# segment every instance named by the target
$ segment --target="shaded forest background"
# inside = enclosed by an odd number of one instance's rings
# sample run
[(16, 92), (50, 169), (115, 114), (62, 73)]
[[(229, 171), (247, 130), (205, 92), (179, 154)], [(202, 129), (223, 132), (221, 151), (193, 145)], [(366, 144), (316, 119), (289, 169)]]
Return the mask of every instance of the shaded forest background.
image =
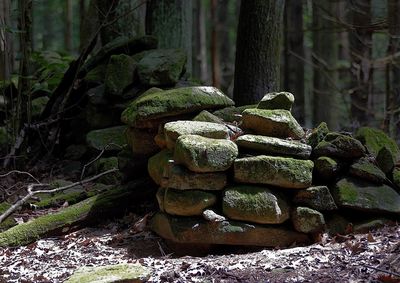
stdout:
[[(352, 131), (362, 125), (373, 126), (384, 130), (398, 141), (400, 135), (400, 0), (315, 1), (311, 0), (263, 1), (205, 0), (141, 0), (1, 0), (0, 5), (0, 77), (1, 137), (7, 148), (4, 152), (9, 152), (19, 140), (23, 126), (43, 117), (30, 102), (36, 97), (51, 98), (69, 66), (70, 62), (86, 51), (91, 42), (96, 44), (93, 52), (119, 36), (136, 36), (151, 34), (158, 36), (159, 48), (183, 48), (188, 56), (186, 78), (204, 85), (212, 85), (221, 89), (239, 104), (251, 104), (259, 101), (257, 97), (245, 93), (240, 89), (247, 89), (264, 78), (246, 67), (250, 65), (274, 65), (276, 84), (269, 91), (291, 91), (296, 97), (294, 115), (302, 125), (310, 128), (325, 120), (331, 129)], [(252, 51), (271, 54), (271, 49), (278, 50), (276, 56), (266, 61), (250, 62), (243, 56), (235, 58), (235, 54), (247, 54)], [(257, 19), (265, 17), (264, 11), (271, 20), (256, 32), (248, 26)], [(260, 45), (252, 45), (260, 33), (270, 36)], [(11, 100), (6, 97), (7, 88), (12, 88), (15, 94)]]

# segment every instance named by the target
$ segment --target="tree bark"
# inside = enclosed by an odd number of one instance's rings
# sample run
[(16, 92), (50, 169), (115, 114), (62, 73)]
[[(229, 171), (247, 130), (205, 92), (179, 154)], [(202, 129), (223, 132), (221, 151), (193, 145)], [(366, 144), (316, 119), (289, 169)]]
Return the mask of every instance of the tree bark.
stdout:
[(155, 193), (155, 190), (150, 189), (152, 186), (148, 180), (137, 180), (127, 188), (123, 187), (119, 188), (114, 188), (95, 196), (89, 198), (78, 203), (63, 209), (57, 213), (44, 215), (26, 223), (20, 224), (0, 233), (0, 247), (19, 246), (31, 243), (45, 236), (65, 233), (66, 230), (78, 227), (88, 223), (95, 223), (119, 213), (124, 213), (127, 207), (137, 204), (144, 200), (149, 198), (150, 195)]
[(235, 72), (234, 83), (234, 99), (237, 105), (241, 105), (257, 103), (267, 92), (279, 91), (280, 86), (280, 63), (281, 41), (282, 28), (283, 20), (284, 0), (253, 0), (251, 1), (242, 1), (240, 10), (236, 48)]
[(64, 43), (66, 51), (71, 52), (73, 47), (72, 44), (72, 28), (73, 12), (72, 1), (70, 0), (66, 0), (65, 5), (65, 24), (64, 39)]
[(212, 77), (212, 85), (218, 88), (220, 88), (221, 84), (221, 72), (220, 67), (219, 52), (218, 48), (219, 44), (219, 35), (218, 37), (219, 24), (217, 16), (217, 0), (211, 0), (211, 20), (212, 24), (211, 33), (211, 55)]
[(208, 74), (207, 53), (206, 29), (205, 24), (205, 13), (204, 4), (201, 0), (197, 0), (192, 3), (194, 4), (193, 11), (193, 43), (194, 41), (192, 56), (192, 64), (193, 76), (198, 79), (204, 84), (208, 84), (209, 80)]
[(304, 61), (303, 22), (303, 6), (302, 1), (294, 0), (287, 0), (285, 8), (285, 56), (284, 85), (285, 91), (291, 92), (295, 97), (295, 101), (293, 109), (293, 115), (301, 125), (305, 123), (305, 109), (304, 76), (305, 70), (304, 65)]
[[(398, 56), (397, 58), (387, 64), (387, 77), (386, 110), (386, 128), (392, 137), (398, 139), (400, 138), (400, 98), (400, 60)], [(388, 12), (388, 27), (389, 37), (388, 55), (392, 55), (400, 51), (400, 19), (399, 15), (400, 11), (400, 0), (388, 0), (387, 4)]]
[(352, 23), (354, 27), (350, 33), (350, 46), (352, 62), (351, 71), (354, 83), (353, 88), (354, 91), (351, 94), (351, 111), (354, 127), (358, 127), (362, 125), (367, 125), (373, 116), (372, 105), (372, 78), (373, 70), (370, 63), (372, 47), (372, 30), (370, 26), (371, 22), (371, 0), (354, 0), (351, 7)]
[(149, 0), (147, 3), (146, 18), (146, 34), (154, 35), (158, 38), (159, 48), (181, 48), (186, 52), (187, 58), (187, 66), (186, 70), (190, 75), (192, 72), (192, 23), (193, 19), (192, 14), (193, 11), (192, 6), (192, 1), (182, 0)]
[[(96, 0), (97, 7), (99, 23), (103, 25), (109, 23), (115, 19), (116, 15), (116, 9), (119, 3), (119, 0)], [(118, 30), (117, 23), (112, 24), (108, 24), (102, 29), (100, 34), (101, 42), (103, 46), (114, 39), (119, 36)]]
[(97, 0), (90, 0), (89, 5), (86, 11), (84, 11), (84, 15), (82, 21), (81, 19), (80, 33), (80, 37), (79, 50), (82, 52), (89, 44), (91, 40), (93, 35), (98, 29), (100, 25), (99, 21), (97, 4)]
[(329, 0), (323, 0), (319, 1), (313, 0), (313, 25), (314, 29), (313, 38), (313, 52), (314, 74), (313, 92), (314, 120), (315, 126), (321, 122), (326, 122), (331, 130), (338, 130), (338, 88), (337, 84), (338, 80), (337, 64), (338, 58), (338, 52), (337, 35), (334, 24), (329, 18), (336, 14), (336, 4)]
[(11, 27), (10, 14), (11, 9), (10, 8), (10, 0), (4, 0), (0, 2), (0, 80), (9, 80), (11, 75), (12, 69), (12, 35), (6, 29), (6, 27)]

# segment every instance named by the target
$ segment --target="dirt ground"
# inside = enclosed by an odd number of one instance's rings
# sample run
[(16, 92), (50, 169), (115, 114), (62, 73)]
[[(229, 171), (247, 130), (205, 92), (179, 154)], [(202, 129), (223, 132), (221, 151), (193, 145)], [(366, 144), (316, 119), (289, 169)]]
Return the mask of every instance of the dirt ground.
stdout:
[(151, 276), (148, 282), (339, 282), (400, 282), (400, 225), (389, 226), (363, 234), (329, 237), (324, 234), (320, 242), (307, 247), (295, 247), (287, 249), (249, 249), (224, 247), (207, 256), (177, 256), (164, 241), (149, 231), (138, 232), (131, 228), (132, 219), (139, 219), (134, 215), (128, 215), (123, 219), (109, 222), (100, 226), (82, 229), (63, 236), (43, 239), (24, 247), (0, 249), (0, 282), (63, 282), (80, 266), (97, 266), (121, 263), (139, 263), (151, 269)]

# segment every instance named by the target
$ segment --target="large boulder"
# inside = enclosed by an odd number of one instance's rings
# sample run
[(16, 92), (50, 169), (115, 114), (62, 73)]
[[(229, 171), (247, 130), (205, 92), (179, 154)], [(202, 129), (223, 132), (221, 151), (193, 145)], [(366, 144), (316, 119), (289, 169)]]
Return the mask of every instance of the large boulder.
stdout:
[(278, 225), (251, 225), (243, 222), (231, 221), (227, 221), (213, 222), (197, 218), (187, 217), (174, 217), (161, 213), (157, 213), (151, 220), (151, 229), (160, 236), (175, 243), (198, 244), (213, 244), (236, 245), (262, 246), (271, 247), (287, 247), (294, 243), (298, 244), (310, 242), (306, 234), (300, 233)]
[(150, 176), (156, 184), (161, 185), (164, 177), (164, 173), (168, 166), (168, 164), (173, 162), (173, 154), (170, 150), (165, 149), (156, 154), (150, 158), (149, 157), (148, 164), (148, 172)]
[(400, 150), (397, 144), (393, 139), (389, 137), (382, 131), (378, 129), (367, 127), (362, 127), (357, 130), (355, 137), (363, 143), (367, 149), (369, 153), (374, 154), (372, 155), (377, 156), (380, 150), (385, 146), (390, 152), (394, 161), (397, 161), (400, 157)]
[(178, 137), (184, 135), (197, 135), (210, 138), (217, 139), (229, 139), (229, 129), (225, 125), (214, 123), (209, 122), (191, 121), (176, 121), (174, 122), (169, 122), (164, 125), (164, 131), (168, 148), (172, 150), (175, 146), (175, 143)]
[(385, 173), (381, 170), (367, 158), (361, 158), (355, 162), (351, 165), (349, 171), (350, 175), (369, 181), (375, 182), (379, 184), (380, 183), (386, 183), (387, 179)]
[(294, 195), (293, 202), (300, 205), (309, 207), (316, 210), (321, 211), (325, 211), (336, 210), (337, 207), (331, 194), (327, 186), (313, 186), (315, 187), (310, 187), (304, 190), (299, 191)]
[(79, 267), (65, 283), (104, 283), (127, 282), (134, 282), (136, 283), (147, 282), (151, 274), (149, 269), (139, 264), (123, 263), (123, 264), (100, 266), (92, 267), (94, 266), (86, 267)]
[(136, 70), (137, 62), (129, 56), (124, 54), (120, 54), (118, 55), (111, 55), (105, 74), (105, 90), (108, 95), (121, 96), (125, 88), (133, 83), (135, 69)]
[(165, 189), (162, 204), (164, 211), (171, 215), (190, 216), (202, 215), (203, 211), (208, 208), (212, 206), (216, 203), (217, 199), (216, 195), (210, 192), (199, 190), (187, 190)]
[(180, 165), (172, 165), (167, 167), (161, 186), (167, 188), (173, 188), (181, 190), (222, 190), (226, 186), (227, 182), (227, 177), (226, 173), (222, 172), (200, 173), (196, 173), (191, 171)]
[(234, 175), (235, 181), (242, 183), (254, 183), (272, 185), (287, 188), (291, 188), (295, 189), (306, 188), (311, 185), (312, 179), (313, 162), (309, 160), (301, 160), (290, 158), (259, 155), (259, 156), (240, 158), (235, 160), (234, 165)]
[(224, 171), (230, 168), (238, 154), (238, 149), (235, 143), (229, 140), (215, 139), (208, 138), (195, 135), (182, 135), (177, 139), (174, 154), (174, 159), (177, 164), (183, 164), (192, 171), (201, 173), (204, 172), (213, 172)]
[(288, 110), (272, 110), (258, 109), (254, 108), (252, 109), (247, 109), (242, 112), (243, 126), (244, 128), (252, 130), (257, 134), (275, 137), (285, 138), (290, 137), (296, 139), (302, 138), (306, 134), (302, 128)]
[(185, 52), (179, 49), (158, 49), (156, 50), (148, 51), (140, 61), (139, 61), (137, 66), (139, 78), (142, 84), (152, 86), (172, 86), (176, 84), (183, 73), (185, 68), (186, 60), (186, 56)]
[(220, 91), (213, 87), (183, 87), (185, 88), (171, 89), (171, 90), (148, 93), (132, 101), (125, 111), (122, 113), (121, 118), (123, 122), (133, 127), (138, 127), (142, 128), (147, 127), (155, 127), (162, 121), (170, 119), (171, 117), (194, 113), (207, 109), (223, 108), (224, 107), (233, 105), (235, 103)]
[(268, 188), (257, 186), (235, 186), (229, 187), (225, 190), (223, 198), (223, 214), (232, 219), (264, 224), (277, 224), (282, 223), (289, 218), (289, 206), (286, 200), (282, 194), (274, 192)]
[(308, 159), (310, 157), (312, 149), (311, 146), (295, 141), (286, 140), (278, 138), (262, 136), (258, 135), (247, 134), (238, 137), (235, 141), (239, 148), (243, 148), (251, 150), (254, 150), (263, 154), (274, 155), (278, 155), (291, 156), (304, 159)]
[(326, 135), (324, 140), (318, 143), (318, 144), (313, 151), (313, 155), (317, 157), (324, 156), (335, 157), (345, 159), (355, 159), (364, 156), (366, 152), (364, 146), (357, 140), (348, 135), (335, 133), (330, 133)]
[(321, 232), (325, 230), (325, 220), (323, 214), (317, 211), (307, 207), (298, 207), (293, 210), (292, 215), (292, 222), (294, 227), (298, 232), (307, 233), (316, 233)]
[(292, 94), (288, 92), (271, 92), (273, 93), (268, 93), (262, 98), (257, 107), (257, 108), (262, 109), (282, 109), (291, 111), (291, 109), (295, 99), (293, 95), (294, 94)]
[(103, 129), (95, 130), (88, 132), (86, 136), (86, 141), (89, 147), (96, 150), (114, 151), (119, 150), (126, 144), (126, 140), (125, 135), (126, 126), (117, 126), (115, 127), (107, 128)]
[(400, 195), (392, 188), (384, 184), (380, 185), (350, 178), (344, 178), (337, 183), (332, 192), (336, 203), (340, 207), (350, 208), (356, 210), (376, 212), (393, 213), (400, 214)]

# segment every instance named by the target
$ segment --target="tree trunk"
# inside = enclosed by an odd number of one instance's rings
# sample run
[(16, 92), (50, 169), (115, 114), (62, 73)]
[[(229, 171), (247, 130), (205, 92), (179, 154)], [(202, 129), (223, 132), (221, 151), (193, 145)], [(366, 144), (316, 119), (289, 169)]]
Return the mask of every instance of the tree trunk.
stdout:
[(294, 116), (300, 124), (304, 124), (305, 120), (304, 73), (305, 71), (304, 64), (303, 21), (303, 6), (302, 1), (294, 0), (287, 0), (285, 8), (285, 51), (284, 90), (292, 93), (295, 97), (295, 101), (293, 109), (293, 114)]
[(217, 0), (211, 0), (211, 7), (210, 5), (211, 13), (211, 21), (212, 23), (211, 28), (212, 26), (211, 35), (211, 55), (212, 77), (212, 85), (218, 88), (220, 88), (221, 78), (220, 63), (219, 56), (219, 52), (218, 48), (219, 44), (219, 38), (218, 34), (219, 28), (219, 24), (217, 16)]
[(149, 0), (147, 3), (146, 18), (146, 34), (154, 35), (158, 38), (159, 48), (181, 48), (186, 52), (187, 58), (187, 66), (186, 70), (190, 75), (192, 72), (192, 13), (193, 12), (192, 5), (192, 1), (182, 0)]
[(370, 62), (371, 58), (372, 44), (371, 13), (371, 0), (354, 0), (351, 7), (352, 19), (352, 23), (355, 28), (350, 33), (350, 46), (352, 62), (352, 68), (351, 70), (354, 84), (352, 89), (354, 90), (351, 94), (351, 112), (355, 128), (361, 125), (368, 125), (373, 115), (371, 101), (372, 103), (372, 76), (373, 70)]
[(73, 47), (72, 44), (72, 27), (73, 13), (72, 0), (66, 0), (65, 5), (65, 23), (64, 38), (64, 43), (66, 51), (71, 52)]
[(192, 3), (194, 4), (193, 11), (193, 42), (195, 43), (193, 46), (192, 63), (193, 61), (193, 74), (194, 78), (200, 79), (203, 84), (208, 84), (209, 79), (208, 75), (207, 52), (206, 34), (205, 19), (205, 13), (204, 4), (202, 0), (197, 0)]
[(129, 188), (114, 188), (95, 196), (89, 198), (78, 203), (63, 209), (53, 214), (47, 214), (25, 223), (20, 224), (0, 233), (0, 247), (19, 246), (31, 243), (45, 236), (54, 235), (63, 233), (67, 230), (79, 227), (84, 224), (91, 223), (96, 223), (104, 219), (110, 218), (116, 214), (125, 212), (127, 208), (144, 200), (149, 198), (156, 190), (147, 189), (152, 186), (149, 181), (143, 180), (139, 180), (129, 186)]
[(11, 9), (10, 8), (10, 0), (4, 0), (0, 2), (0, 80), (9, 80), (11, 75), (12, 69), (12, 35), (6, 29), (6, 27), (11, 27), (10, 14)]
[[(387, 65), (387, 83), (386, 106), (387, 110), (386, 117), (386, 128), (392, 137), (398, 139), (400, 138), (400, 98), (400, 61), (399, 57), (397, 57)], [(388, 55), (392, 55), (400, 51), (400, 19), (399, 15), (400, 11), (400, 0), (388, 0), (387, 4), (388, 8), (388, 28), (390, 39), (389, 38)]]
[(314, 119), (314, 124), (316, 125), (323, 121), (327, 123), (330, 129), (334, 130), (338, 129), (338, 88), (337, 84), (338, 80), (337, 64), (338, 58), (338, 52), (337, 35), (334, 24), (330, 19), (336, 12), (336, 4), (329, 0), (323, 0), (319, 1), (313, 0), (313, 26), (314, 30), (313, 37), (313, 52), (314, 74), (314, 89), (313, 93)]
[(251, 1), (242, 1), (240, 10), (236, 48), (236, 52), (234, 86), (234, 99), (237, 105), (242, 105), (256, 103), (268, 92), (278, 91), (280, 86), (280, 65), (281, 37), (283, 20), (284, 0), (253, 0)]
[(99, 20), (97, 6), (97, 0), (90, 0), (89, 5), (86, 11), (84, 11), (84, 15), (82, 21), (81, 19), (80, 34), (80, 39), (79, 50), (83, 52), (84, 48), (88, 46), (91, 40), (92, 35), (97, 31), (100, 25)]
[(43, 50), (48, 50), (52, 48), (52, 44), (54, 37), (54, 33), (52, 15), (52, 8), (51, 10), (53, 0), (44, 0), (43, 4), (43, 8), (44, 12), (43, 11), (42, 27), (43, 33), (42, 42), (42, 46)]
[(101, 41), (103, 46), (114, 39), (119, 36), (117, 24), (118, 23), (108, 24), (116, 18), (116, 9), (119, 3), (119, 0), (97, 0), (97, 7), (95, 8), (98, 12), (98, 18), (101, 25), (106, 25), (101, 31), (100, 35)]

